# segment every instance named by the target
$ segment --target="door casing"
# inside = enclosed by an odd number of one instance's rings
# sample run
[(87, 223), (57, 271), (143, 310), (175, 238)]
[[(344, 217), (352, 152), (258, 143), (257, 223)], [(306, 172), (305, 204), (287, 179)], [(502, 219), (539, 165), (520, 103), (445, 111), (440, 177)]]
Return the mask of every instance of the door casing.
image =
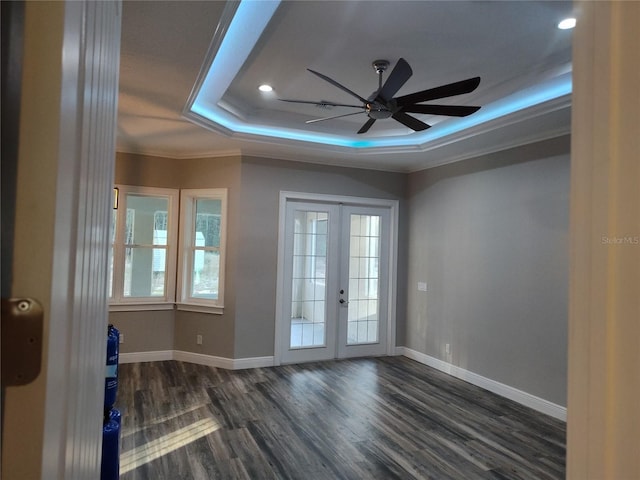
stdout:
[(387, 293), (387, 330), (385, 355), (394, 355), (396, 348), (396, 283), (397, 273), (399, 200), (381, 199), (338, 195), (285, 191), (281, 191), (279, 201), (278, 249), (275, 330), (274, 353), (274, 364), (279, 366), (282, 362), (282, 347), (283, 330), (288, 327), (283, 317), (285, 309), (283, 301), (285, 285), (285, 248), (286, 208), (288, 202), (292, 201), (334, 203), (348, 205), (370, 206), (388, 208), (390, 220), (390, 236), (388, 252), (389, 268), (389, 279)]

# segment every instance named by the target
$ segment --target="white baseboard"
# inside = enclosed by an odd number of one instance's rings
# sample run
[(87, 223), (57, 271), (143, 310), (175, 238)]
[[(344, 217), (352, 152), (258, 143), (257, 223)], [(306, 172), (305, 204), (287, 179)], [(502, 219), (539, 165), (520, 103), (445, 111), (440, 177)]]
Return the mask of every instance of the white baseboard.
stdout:
[(209, 366), (218, 368), (229, 369), (229, 370), (233, 369), (233, 359), (228, 358), (195, 353), (186, 351), (174, 350), (174, 360)]
[(233, 359), (177, 350), (167, 350), (165, 351), (155, 351), (143, 352), (123, 353), (119, 355), (119, 363), (130, 363), (160, 361), (171, 360), (183, 361), (191, 363), (232, 370), (267, 367), (274, 365), (274, 356), (262, 357), (254, 357), (238, 359)]
[[(395, 355), (402, 355), (455, 377), (536, 410), (566, 422), (567, 413), (566, 408), (502, 383), (490, 379), (430, 356), (406, 347), (396, 347)], [(130, 363), (175, 360), (231, 370), (268, 367), (274, 366), (274, 357), (270, 356), (233, 359), (177, 350), (124, 353), (120, 354), (119, 363)]]
[(130, 353), (119, 353), (119, 363), (123, 364), (126, 363), (132, 363), (149, 362), (171, 360), (173, 359), (174, 351), (172, 350), (167, 350), (163, 351), (134, 352)]
[(555, 418), (566, 422), (567, 416), (567, 408), (507, 385), (482, 376), (436, 358), (406, 347), (396, 347), (396, 354), (402, 355), (455, 377), (531, 408)]
[(265, 356), (263, 357), (254, 357), (239, 359), (233, 359), (233, 369), (235, 370), (253, 368), (258, 368), (271, 367), (275, 365), (274, 356)]

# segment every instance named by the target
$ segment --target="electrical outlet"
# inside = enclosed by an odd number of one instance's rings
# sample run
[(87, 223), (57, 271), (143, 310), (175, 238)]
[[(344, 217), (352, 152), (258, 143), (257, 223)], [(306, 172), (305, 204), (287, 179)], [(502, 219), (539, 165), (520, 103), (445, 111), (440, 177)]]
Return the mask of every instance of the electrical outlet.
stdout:
[(125, 342), (124, 335), (125, 334), (121, 333), (119, 335), (119, 343), (122, 344)]
[(197, 345), (202, 345), (203, 341), (203, 336), (200, 334), (198, 334), (196, 340)]
[(451, 353), (451, 348), (449, 343), (445, 344), (445, 353), (448, 355), (452, 354)]

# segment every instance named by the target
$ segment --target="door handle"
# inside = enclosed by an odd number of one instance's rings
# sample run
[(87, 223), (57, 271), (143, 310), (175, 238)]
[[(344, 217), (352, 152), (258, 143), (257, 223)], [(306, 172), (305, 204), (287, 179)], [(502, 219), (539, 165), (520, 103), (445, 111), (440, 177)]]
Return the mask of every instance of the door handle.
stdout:
[(42, 352), (43, 334), (43, 310), (41, 305), (37, 300), (30, 298), (2, 298), (1, 303), (2, 327), (1, 350), (1, 361), (2, 387), (25, 385), (35, 380), (40, 373)]

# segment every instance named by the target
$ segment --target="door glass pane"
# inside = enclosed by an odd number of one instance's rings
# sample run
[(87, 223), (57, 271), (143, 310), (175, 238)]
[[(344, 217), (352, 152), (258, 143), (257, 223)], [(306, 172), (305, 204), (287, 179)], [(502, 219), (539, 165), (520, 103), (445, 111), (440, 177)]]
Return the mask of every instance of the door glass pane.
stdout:
[(380, 217), (375, 215), (350, 214), (349, 288), (347, 330), (347, 345), (353, 345), (379, 342), (379, 269), (380, 235)]
[(326, 282), (328, 216), (328, 212), (296, 211), (294, 217), (292, 291), (290, 330), (290, 348), (301, 348), (324, 347), (326, 335)]

